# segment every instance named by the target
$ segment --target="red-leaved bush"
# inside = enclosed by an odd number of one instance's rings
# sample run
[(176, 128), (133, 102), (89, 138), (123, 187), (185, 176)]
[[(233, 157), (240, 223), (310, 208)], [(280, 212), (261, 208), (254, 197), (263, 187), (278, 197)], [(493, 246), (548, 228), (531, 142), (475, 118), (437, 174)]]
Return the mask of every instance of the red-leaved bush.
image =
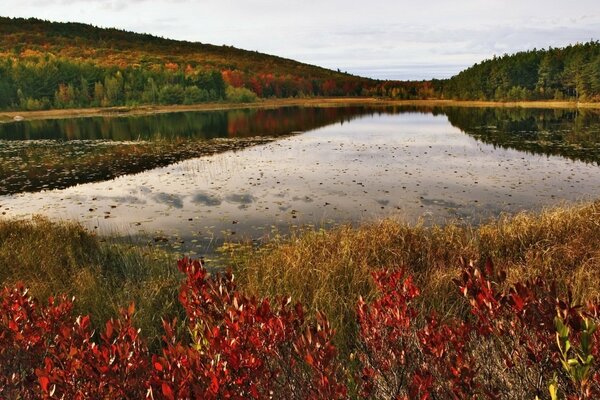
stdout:
[(93, 333), (90, 327), (89, 317), (72, 317), (72, 302), (63, 297), (59, 299), (50, 299), (47, 306), (42, 307), (30, 297), (21, 284), (12, 289), (4, 289), (1, 295), (0, 328), (0, 398), (60, 398), (81, 399), (115, 397), (120, 398), (134, 398), (143, 392), (149, 357), (137, 330), (131, 326), (130, 315), (133, 311), (133, 307), (122, 315), (121, 319), (107, 322), (105, 331), (101, 336), (101, 343), (97, 344), (91, 340)]
[(153, 367), (149, 382), (149, 397), (163, 397), (168, 399), (191, 398), (213, 399), (220, 398), (243, 399), (253, 398), (310, 399), (334, 399), (346, 397), (346, 386), (339, 382), (335, 348), (331, 343), (333, 333), (324, 317), (317, 318), (317, 324), (309, 327), (305, 323), (301, 305), (290, 307), (289, 300), (282, 299), (273, 306), (267, 301), (245, 296), (237, 291), (231, 273), (221, 274), (210, 277), (199, 261), (184, 259), (178, 263), (179, 268), (186, 276), (179, 298), (186, 311), (188, 327), (191, 333), (191, 343), (180, 342), (174, 333), (173, 324), (165, 323), (165, 347), (162, 356), (154, 356), (152, 362)]
[(366, 398), (405, 399), (453, 398), (470, 398), (476, 391), (472, 358), (465, 350), (468, 346), (469, 327), (463, 323), (440, 324), (435, 317), (429, 317), (423, 328), (417, 329), (417, 320), (418, 314), (412, 303), (419, 294), (418, 288), (414, 285), (411, 277), (405, 277), (401, 271), (375, 273), (374, 278), (382, 297), (369, 304), (360, 299), (357, 312), (362, 346), (359, 350), (359, 359), (363, 368), (361, 372), (361, 397)]
[(269, 300), (250, 297), (238, 291), (231, 273), (209, 274), (200, 262), (185, 258), (177, 266), (186, 275), (178, 297), (186, 313), (186, 333), (181, 334), (175, 322), (164, 321), (164, 346), (159, 354), (150, 354), (138, 330), (132, 325), (133, 305), (123, 311), (118, 319), (108, 321), (102, 333), (92, 331), (88, 317), (74, 317), (72, 301), (64, 297), (51, 298), (47, 305), (40, 305), (21, 284), (0, 292), (0, 398), (102, 399), (343, 399), (347, 398), (384, 399), (516, 399), (525, 398), (582, 400), (600, 398), (600, 375), (596, 361), (600, 352), (598, 304), (574, 305), (570, 294), (563, 298), (554, 286), (538, 279), (507, 286), (503, 271), (496, 271), (489, 260), (481, 269), (463, 262), (461, 276), (454, 281), (467, 302), (470, 314), (442, 320), (433, 315), (421, 315), (417, 301), (420, 294), (411, 277), (400, 271), (379, 271), (372, 274), (380, 295), (370, 303), (360, 299), (357, 305), (358, 343), (347, 365), (342, 365), (332, 341), (334, 333), (324, 315), (317, 313), (313, 323), (305, 320), (303, 309), (284, 298)]

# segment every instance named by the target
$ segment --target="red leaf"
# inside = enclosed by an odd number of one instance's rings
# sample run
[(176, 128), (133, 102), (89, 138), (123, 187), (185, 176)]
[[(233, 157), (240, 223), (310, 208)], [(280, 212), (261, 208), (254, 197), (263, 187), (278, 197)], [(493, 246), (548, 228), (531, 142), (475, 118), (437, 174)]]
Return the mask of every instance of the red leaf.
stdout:
[(173, 392), (171, 388), (168, 384), (163, 382), (162, 385), (162, 392), (163, 394), (167, 399), (174, 400), (174, 396)]
[(112, 338), (113, 330), (113, 325), (111, 320), (110, 320), (106, 322), (106, 335), (107, 339), (111, 339)]
[(18, 326), (17, 325), (13, 320), (10, 320), (8, 324), (9, 329), (13, 331), (17, 331), (18, 330)]
[(219, 389), (219, 384), (217, 379), (215, 375), (214, 374), (211, 378), (210, 392), (217, 394)]
[(43, 392), (48, 392), (49, 378), (45, 376), (41, 376), (40, 378), (39, 376), (39, 382)]
[(312, 366), (314, 364), (314, 360), (312, 356), (313, 355), (307, 354), (305, 358), (306, 362), (310, 365)]

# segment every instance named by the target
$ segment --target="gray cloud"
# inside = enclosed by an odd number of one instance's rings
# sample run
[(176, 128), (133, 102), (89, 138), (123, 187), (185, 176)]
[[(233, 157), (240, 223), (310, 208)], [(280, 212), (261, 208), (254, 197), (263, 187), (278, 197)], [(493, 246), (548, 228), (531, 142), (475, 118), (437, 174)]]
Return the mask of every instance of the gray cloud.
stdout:
[(208, 206), (217, 206), (221, 204), (222, 202), (221, 198), (212, 194), (204, 192), (199, 192), (193, 196), (192, 202), (199, 204), (202, 204)]
[(153, 198), (156, 202), (168, 205), (179, 209), (183, 208), (183, 197), (178, 195), (161, 192), (153, 196)]
[(225, 197), (226, 201), (239, 204), (246, 205), (250, 204), (256, 201), (255, 197), (249, 194), (232, 194)]

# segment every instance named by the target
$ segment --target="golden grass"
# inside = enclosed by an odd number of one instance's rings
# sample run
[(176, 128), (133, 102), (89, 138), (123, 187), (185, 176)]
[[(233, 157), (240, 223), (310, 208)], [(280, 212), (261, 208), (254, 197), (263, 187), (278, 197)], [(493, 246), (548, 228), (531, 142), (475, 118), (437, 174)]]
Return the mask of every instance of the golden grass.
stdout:
[(302, 302), (310, 310), (318, 309), (326, 313), (341, 336), (339, 344), (349, 344), (355, 327), (354, 307), (359, 296), (370, 298), (375, 293), (370, 274), (375, 269), (404, 267), (411, 273), (422, 290), (421, 305), (426, 310), (434, 309), (443, 316), (457, 315), (466, 311), (465, 304), (451, 280), (459, 275), (459, 257), (482, 261), (490, 256), (497, 266), (506, 269), (511, 282), (541, 275), (550, 280), (555, 279), (561, 287), (572, 286), (575, 297), (581, 300), (600, 297), (600, 201), (590, 204), (549, 209), (538, 213), (523, 213), (512, 217), (506, 216), (479, 227), (464, 226), (450, 223), (444, 226), (427, 227), (420, 225), (412, 226), (395, 220), (386, 220), (355, 228), (344, 226), (328, 231), (310, 231), (295, 235), (288, 239), (277, 238), (263, 248), (256, 251), (241, 250), (233, 253), (235, 271), (242, 288), (258, 295), (291, 295), (294, 301)]
[(157, 250), (108, 241), (104, 242), (77, 224), (52, 222), (44, 218), (36, 217), (32, 220), (0, 220), (0, 284), (7, 287), (20, 280), (29, 287), (33, 296), (41, 300), (61, 293), (75, 297), (76, 313), (90, 314), (95, 327), (102, 327), (106, 320), (117, 315), (119, 309), (135, 301), (136, 307), (135, 323), (153, 343), (158, 345), (161, 331), (161, 317), (179, 313), (177, 293), (181, 277), (177, 271), (175, 257)]
[[(404, 222), (388, 219), (358, 227), (342, 226), (328, 231), (316, 230), (297, 233), (288, 238), (276, 238), (258, 250), (232, 245), (230, 257), (241, 290), (261, 296), (291, 296), (294, 302), (302, 302), (309, 313), (319, 309), (326, 314), (339, 333), (337, 342), (342, 351), (352, 347), (356, 327), (354, 308), (359, 295), (370, 299), (375, 293), (370, 273), (377, 269), (407, 268), (422, 291), (420, 306), (424, 311), (435, 310), (441, 317), (465, 314), (466, 306), (451, 280), (459, 275), (459, 257), (481, 261), (491, 257), (496, 265), (507, 270), (509, 283), (541, 275), (564, 288), (570, 286), (577, 300), (600, 298), (600, 201), (583, 205), (558, 207), (540, 212), (501, 217), (490, 223), (477, 227), (449, 223), (443, 226), (410, 225)], [(77, 224), (50, 222), (42, 217), (28, 221), (0, 220), (0, 284), (7, 285), (23, 280), (40, 300), (61, 293), (76, 296), (76, 312), (91, 314), (97, 327), (133, 300), (137, 305), (136, 324), (156, 346), (161, 333), (160, 318), (180, 313), (177, 294), (181, 277), (176, 270), (175, 256), (156, 250), (110, 241), (104, 242)]]

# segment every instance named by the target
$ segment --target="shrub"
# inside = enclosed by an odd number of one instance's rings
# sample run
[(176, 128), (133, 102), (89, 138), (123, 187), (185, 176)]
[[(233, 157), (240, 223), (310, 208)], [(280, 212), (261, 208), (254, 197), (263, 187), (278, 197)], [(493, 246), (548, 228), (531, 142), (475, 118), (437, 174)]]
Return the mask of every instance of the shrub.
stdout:
[(189, 86), (185, 88), (184, 99), (184, 104), (194, 104), (202, 102), (209, 100), (209, 94), (206, 89), (202, 89), (196, 86)]
[(331, 342), (333, 332), (324, 318), (314, 325), (305, 324), (301, 305), (291, 306), (289, 300), (283, 299), (272, 308), (269, 301), (247, 297), (237, 292), (232, 274), (219, 274), (211, 278), (200, 262), (183, 259), (178, 266), (186, 275), (179, 297), (186, 311), (190, 337), (178, 336), (174, 324), (165, 322), (165, 344), (162, 354), (150, 356), (139, 331), (131, 325), (133, 306), (122, 312), (120, 319), (108, 321), (98, 340), (90, 326), (90, 317), (73, 317), (73, 303), (65, 298), (50, 299), (48, 306), (40, 306), (20, 283), (13, 289), (5, 288), (0, 295), (0, 397), (5, 398), (132, 398), (224, 398), (341, 399), (346, 397), (346, 386), (340, 382), (341, 369), (336, 361), (336, 351)]
[(231, 86), (227, 86), (226, 91), (226, 99), (231, 102), (238, 103), (246, 103), (255, 102), (257, 99), (257, 95), (249, 89), (241, 87), (237, 88)]
[(182, 86), (177, 84), (173, 85), (167, 84), (160, 89), (159, 94), (159, 102), (162, 104), (172, 105), (173, 104), (183, 104), (185, 97), (185, 91)]
[(72, 317), (73, 303), (65, 298), (50, 299), (48, 305), (43, 307), (30, 297), (23, 285), (18, 285), (13, 289), (4, 289), (1, 295), (0, 338), (0, 397), (28, 399), (43, 397), (56, 399), (63, 398), (105, 398), (114, 396), (118, 398), (134, 398), (144, 392), (144, 376), (148, 368), (148, 355), (138, 331), (131, 326), (132, 307), (117, 321), (111, 320), (106, 323), (106, 330), (101, 336), (101, 342), (98, 346), (92, 340), (93, 333), (89, 317)]
[(345, 398), (346, 389), (338, 380), (338, 367), (335, 362), (335, 349), (330, 342), (333, 333), (324, 319), (313, 326), (305, 326), (302, 308), (299, 304), (290, 308), (289, 299), (281, 299), (272, 307), (269, 301), (247, 297), (237, 292), (231, 273), (221, 274), (211, 278), (200, 262), (184, 259), (179, 262), (179, 269), (187, 275), (179, 297), (186, 311), (191, 341), (183, 342), (176, 337), (172, 324), (165, 323), (165, 348), (162, 356), (154, 356), (152, 363), (154, 367), (150, 379), (150, 393), (158, 393), (169, 399), (190, 397), (207, 399), (224, 398), (242, 399), (253, 398), (308, 399)]
[(164, 345), (160, 354), (151, 354), (137, 329), (132, 325), (133, 305), (121, 312), (120, 318), (109, 320), (100, 336), (91, 329), (89, 317), (74, 317), (72, 301), (64, 297), (50, 298), (47, 305), (39, 305), (21, 284), (0, 291), (0, 397), (28, 399), (39, 398), (136, 398), (165, 399), (188, 398), (215, 399), (219, 398), (342, 399), (352, 397), (370, 399), (519, 399), (523, 398), (585, 400), (600, 397), (600, 373), (596, 361), (600, 352), (598, 303), (575, 305), (569, 293), (563, 297), (554, 285), (537, 278), (509, 286), (505, 284), (506, 274), (488, 262), (481, 268), (462, 262), (462, 274), (454, 281), (470, 308), (470, 316), (441, 319), (433, 315), (420, 315), (414, 303), (421, 293), (411, 278), (399, 269), (374, 272), (373, 277), (379, 296), (370, 301), (359, 299), (357, 305), (358, 341), (349, 364), (343, 366), (332, 343), (333, 332), (324, 316), (318, 312), (314, 324), (305, 321), (303, 308), (284, 298), (269, 300), (246, 296), (238, 291), (231, 272), (210, 275), (201, 262), (185, 258), (177, 263), (185, 278), (178, 297), (185, 311), (187, 334), (178, 331), (176, 323), (164, 320)]

